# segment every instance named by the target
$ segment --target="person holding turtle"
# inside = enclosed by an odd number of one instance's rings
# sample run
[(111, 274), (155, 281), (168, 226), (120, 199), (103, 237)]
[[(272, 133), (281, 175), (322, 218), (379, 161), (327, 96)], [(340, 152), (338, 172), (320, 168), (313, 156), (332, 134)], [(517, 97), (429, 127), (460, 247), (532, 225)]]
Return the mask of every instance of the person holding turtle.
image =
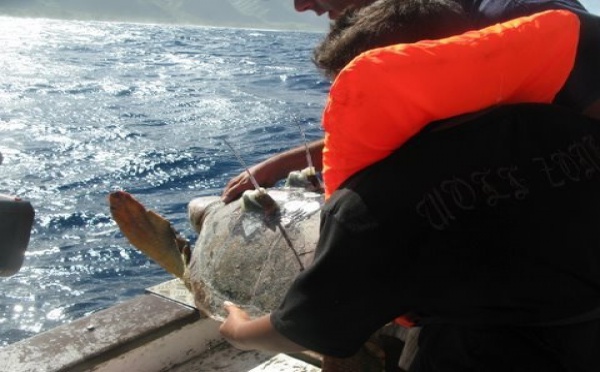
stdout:
[[(352, 356), (374, 331), (399, 316), (407, 316), (422, 328), (418, 352), (410, 371), (600, 371), (600, 268), (600, 252), (595, 231), (600, 219), (600, 122), (558, 104), (548, 104), (561, 94), (580, 55), (571, 41), (579, 35), (579, 19), (569, 12), (545, 12), (477, 32), (494, 39), (497, 30), (506, 29), (524, 35), (550, 19), (552, 40), (562, 46), (551, 46), (539, 60), (555, 62), (544, 74), (537, 70), (525, 95), (493, 105), (424, 124), (387, 155), (353, 174), (331, 189), (322, 213), (321, 232), (314, 263), (297, 278), (280, 307), (267, 316), (253, 319), (233, 304), (225, 305), (229, 314), (220, 331), (237, 348), (293, 352), (308, 349), (340, 358)], [(435, 66), (438, 55), (418, 52), (443, 50), (445, 45), (480, 34), (468, 33), (459, 36), (412, 45), (385, 47), (363, 54), (341, 70), (321, 57), (328, 48), (317, 49), (315, 60), (325, 64), (325, 71), (337, 75), (324, 116), (324, 123), (365, 99), (374, 106), (380, 96), (370, 97), (378, 86), (385, 95), (404, 80), (392, 80), (387, 72), (408, 58), (432, 63), (420, 78), (453, 68)], [(353, 75), (368, 76), (366, 96), (355, 95)], [(351, 26), (358, 18), (350, 18), (330, 43), (358, 31)], [(340, 121), (325, 127), (327, 136), (336, 129), (356, 131)], [(420, 11), (441, 1), (413, 0)], [(444, 83), (434, 79), (428, 89), (434, 95), (436, 84), (444, 91)], [(468, 93), (469, 101), (488, 88), (484, 83), (479, 90)], [(398, 43), (394, 28), (382, 32)], [(379, 115), (374, 115), (369, 127), (380, 127)], [(569, 58), (545, 58), (562, 51)], [(357, 14), (367, 17), (376, 6)], [(389, 21), (397, 16), (380, 18), (380, 22)], [(401, 2), (388, 1), (392, 8)], [(413, 18), (424, 14), (407, 13)]]

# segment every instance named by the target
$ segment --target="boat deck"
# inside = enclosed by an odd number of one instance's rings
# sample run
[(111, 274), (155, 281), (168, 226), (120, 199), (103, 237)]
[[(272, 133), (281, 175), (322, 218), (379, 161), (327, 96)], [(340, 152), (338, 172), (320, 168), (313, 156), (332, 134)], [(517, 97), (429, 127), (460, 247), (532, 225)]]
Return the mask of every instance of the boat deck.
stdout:
[(319, 356), (307, 353), (292, 355), (237, 350), (224, 341), (218, 331), (219, 323), (213, 319), (202, 317), (195, 307), (189, 305), (189, 292), (175, 279), (149, 289), (147, 293), (133, 299), (0, 349), (0, 371), (23, 372), (89, 371), (132, 372), (187, 372), (195, 371), (212, 372), (217, 371), (238, 372), (275, 372), (279, 371), (316, 372), (321, 370)]

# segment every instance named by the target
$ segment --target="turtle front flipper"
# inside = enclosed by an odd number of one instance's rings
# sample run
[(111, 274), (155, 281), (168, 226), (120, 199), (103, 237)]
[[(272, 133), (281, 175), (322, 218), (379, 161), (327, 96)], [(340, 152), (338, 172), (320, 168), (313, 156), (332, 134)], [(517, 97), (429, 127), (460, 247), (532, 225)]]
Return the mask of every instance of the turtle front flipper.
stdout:
[(169, 272), (183, 280), (185, 268), (184, 255), (189, 255), (189, 243), (181, 237), (168, 221), (153, 211), (148, 210), (131, 195), (123, 191), (117, 191), (109, 194), (109, 201), (111, 214), (122, 232), (132, 245), (148, 256)]

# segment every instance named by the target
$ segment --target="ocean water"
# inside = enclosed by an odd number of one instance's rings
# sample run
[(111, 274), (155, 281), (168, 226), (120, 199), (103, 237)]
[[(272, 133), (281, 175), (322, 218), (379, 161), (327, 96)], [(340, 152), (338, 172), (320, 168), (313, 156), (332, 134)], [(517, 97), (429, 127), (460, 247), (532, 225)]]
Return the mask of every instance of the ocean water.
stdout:
[(312, 47), (324, 36), (320, 33), (29, 19), (0, 17), (0, 148), (5, 160), (0, 167), (0, 192), (17, 195), (31, 202), (37, 214), (22, 271), (10, 278), (0, 278), (0, 348), (141, 294), (145, 288), (173, 278), (129, 245), (111, 218), (106, 198), (111, 190), (124, 189), (170, 220), (192, 243), (195, 238), (186, 218), (186, 205), (193, 197), (219, 194), (228, 180), (243, 169), (224, 142), (228, 141), (237, 149), (246, 163), (252, 164), (288, 148), (302, 144), (301, 127), (310, 141), (321, 137), (320, 119), (329, 85), (310, 62)]

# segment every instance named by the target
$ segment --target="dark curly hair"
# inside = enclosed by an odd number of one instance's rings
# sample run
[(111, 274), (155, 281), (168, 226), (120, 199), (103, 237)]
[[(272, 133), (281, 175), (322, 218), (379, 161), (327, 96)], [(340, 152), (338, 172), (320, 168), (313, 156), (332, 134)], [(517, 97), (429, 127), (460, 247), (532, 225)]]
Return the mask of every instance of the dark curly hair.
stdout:
[(325, 76), (333, 78), (353, 59), (361, 53), (371, 49), (401, 43), (410, 43), (427, 39), (438, 39), (462, 33), (473, 28), (473, 24), (469, 19), (461, 5), (455, 0), (378, 0), (370, 5), (360, 8), (351, 8), (342, 13), (338, 19), (331, 24), (329, 33), (319, 45), (314, 49), (312, 60)]

